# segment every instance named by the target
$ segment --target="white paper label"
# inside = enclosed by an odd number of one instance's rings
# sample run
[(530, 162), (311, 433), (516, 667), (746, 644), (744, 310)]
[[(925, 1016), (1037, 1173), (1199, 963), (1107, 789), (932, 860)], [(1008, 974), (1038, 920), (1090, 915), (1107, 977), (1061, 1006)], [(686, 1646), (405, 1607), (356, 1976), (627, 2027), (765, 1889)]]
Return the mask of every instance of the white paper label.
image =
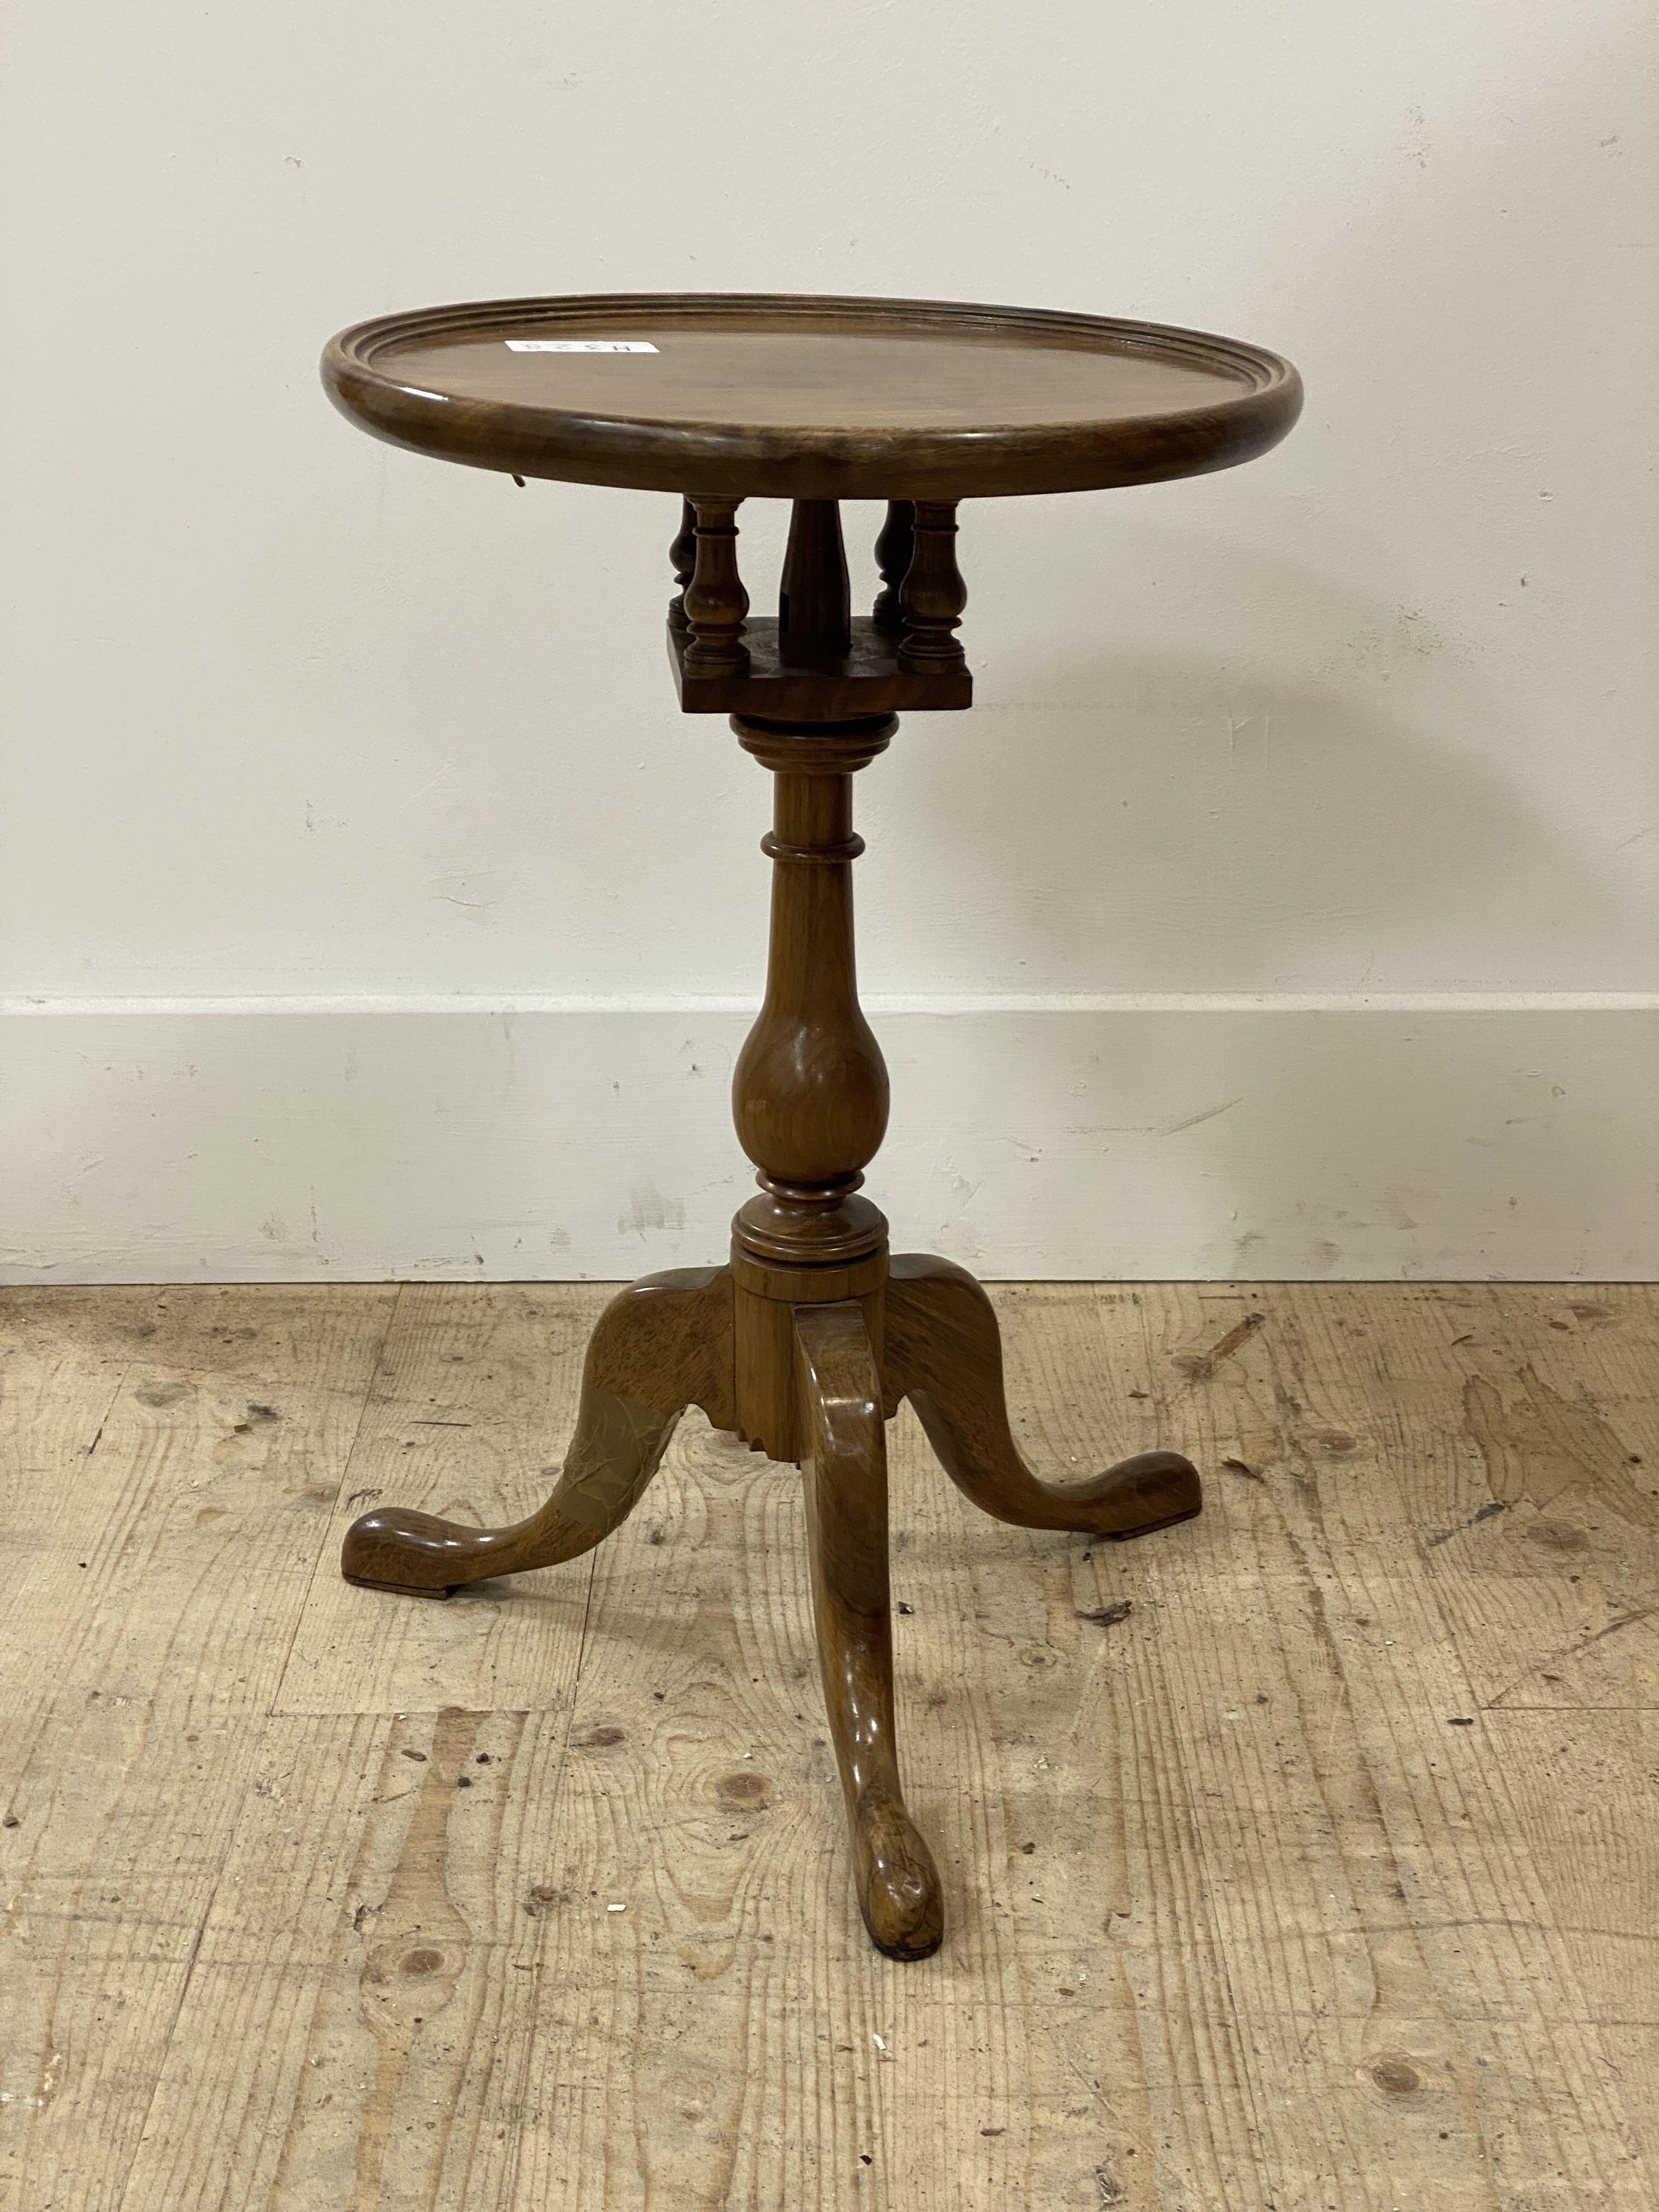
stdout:
[(600, 341), (508, 340), (505, 342), (508, 349), (520, 353), (582, 354), (656, 354), (659, 349), (652, 343), (639, 341)]

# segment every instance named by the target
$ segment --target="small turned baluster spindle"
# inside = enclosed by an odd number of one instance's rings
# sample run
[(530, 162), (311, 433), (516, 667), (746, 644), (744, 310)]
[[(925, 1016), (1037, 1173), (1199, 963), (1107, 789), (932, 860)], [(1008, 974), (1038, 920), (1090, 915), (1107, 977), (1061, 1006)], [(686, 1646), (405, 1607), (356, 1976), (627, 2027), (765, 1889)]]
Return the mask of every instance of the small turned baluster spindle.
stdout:
[(915, 543), (915, 506), (911, 501), (890, 501), (885, 521), (875, 544), (875, 555), (883, 585), (873, 604), (872, 615), (876, 627), (887, 635), (896, 636), (902, 633), (903, 621), (900, 601), (902, 587), (911, 562)]
[(687, 671), (700, 674), (743, 671), (749, 661), (742, 631), (750, 603), (738, 574), (736, 553), (738, 530), (734, 519), (739, 501), (732, 499), (693, 500), (696, 514), (696, 558), (691, 580), (684, 595), (684, 612), (691, 632), (684, 662)]
[(696, 511), (690, 500), (683, 498), (679, 530), (669, 548), (669, 558), (678, 588), (669, 605), (668, 621), (673, 628), (683, 630), (689, 627), (684, 605), (685, 594), (692, 579), (696, 558)]
[(966, 587), (955, 561), (956, 502), (915, 501), (915, 550), (899, 595), (904, 629), (897, 656), (900, 669), (916, 673), (941, 673), (963, 669), (966, 657), (954, 634), (967, 601)]

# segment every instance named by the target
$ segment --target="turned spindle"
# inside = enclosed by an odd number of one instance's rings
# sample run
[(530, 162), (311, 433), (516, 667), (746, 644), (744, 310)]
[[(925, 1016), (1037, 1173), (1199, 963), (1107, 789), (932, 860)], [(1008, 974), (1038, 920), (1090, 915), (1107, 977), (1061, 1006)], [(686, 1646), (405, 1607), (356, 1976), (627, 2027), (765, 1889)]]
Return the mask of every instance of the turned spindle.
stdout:
[(781, 661), (792, 666), (811, 666), (845, 659), (851, 643), (850, 587), (838, 505), (836, 501), (798, 500), (794, 501), (780, 588), (778, 641)]
[(696, 564), (696, 511), (690, 499), (683, 498), (679, 529), (668, 550), (677, 589), (669, 605), (668, 621), (672, 628), (684, 631), (689, 626), (684, 603)]
[(915, 501), (914, 506), (915, 549), (899, 593), (903, 630), (897, 656), (900, 669), (914, 672), (943, 672), (958, 670), (966, 665), (963, 647), (954, 635), (967, 602), (967, 590), (956, 562), (956, 502)]
[(749, 661), (742, 632), (750, 602), (738, 573), (736, 550), (738, 532), (734, 518), (739, 500), (694, 500), (696, 550), (691, 580), (685, 592), (684, 607), (690, 635), (685, 655), (685, 668), (699, 675), (742, 671)]
[(793, 1376), (792, 1301), (823, 1296), (865, 1298), (872, 1324), (878, 1324), (888, 1225), (878, 1208), (857, 1194), (886, 1129), (890, 1085), (882, 1052), (858, 1002), (851, 868), (864, 843), (852, 829), (852, 776), (886, 748), (897, 721), (891, 714), (838, 723), (787, 725), (734, 714), (732, 724), (745, 750), (775, 774), (774, 830), (762, 842), (773, 864), (770, 936), (764, 1001), (733, 1069), (732, 1106), (738, 1139), (758, 1170), (759, 1194), (741, 1208), (732, 1224), (737, 1306), (737, 1400), (740, 1430), (774, 1456), (798, 1459), (804, 1449)]
[(911, 562), (915, 543), (915, 506), (910, 501), (892, 501), (888, 505), (885, 521), (875, 544), (875, 556), (883, 586), (873, 602), (872, 617), (877, 629), (895, 638), (902, 634), (903, 620), (900, 602), (902, 587)]

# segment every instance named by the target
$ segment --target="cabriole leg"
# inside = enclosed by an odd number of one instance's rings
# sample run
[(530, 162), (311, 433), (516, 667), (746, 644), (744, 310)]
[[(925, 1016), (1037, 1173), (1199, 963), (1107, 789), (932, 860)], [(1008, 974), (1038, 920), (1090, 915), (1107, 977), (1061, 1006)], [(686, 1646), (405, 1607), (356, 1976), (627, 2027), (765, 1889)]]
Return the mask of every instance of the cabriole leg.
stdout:
[(1006, 1408), (1000, 1332), (992, 1304), (974, 1277), (948, 1261), (924, 1255), (898, 1255), (891, 1260), (886, 1300), (886, 1376), (890, 1405), (909, 1396), (937, 1456), (951, 1480), (981, 1510), (1018, 1526), (1073, 1530), (1121, 1540), (1146, 1534), (1195, 1516), (1201, 1509), (1200, 1478), (1190, 1462), (1175, 1452), (1157, 1451), (1127, 1458), (1082, 1484), (1058, 1486), (1041, 1482), (1026, 1464), (1011, 1433)]
[(939, 1948), (943, 1928), (939, 1881), (932, 1855), (905, 1809), (896, 1758), (890, 1610), (887, 1477), (879, 1381), (860, 1306), (848, 1302), (796, 1309), (795, 1332), (803, 1423), (807, 1436), (806, 1500), (816, 1627), (824, 1696), (846, 1802), (858, 1899), (867, 1930), (879, 1949), (897, 1960), (921, 1959)]
[(374, 1510), (353, 1523), (343, 1541), (341, 1571), (349, 1582), (409, 1595), (447, 1598), (456, 1587), (483, 1578), (561, 1563), (591, 1549), (627, 1517), (653, 1479), (682, 1411), (700, 1405), (717, 1427), (732, 1426), (732, 1297), (727, 1269), (679, 1270), (643, 1279), (619, 1294), (606, 1308), (589, 1343), (575, 1430), (553, 1492), (537, 1513), (509, 1527), (484, 1530), (407, 1509)]

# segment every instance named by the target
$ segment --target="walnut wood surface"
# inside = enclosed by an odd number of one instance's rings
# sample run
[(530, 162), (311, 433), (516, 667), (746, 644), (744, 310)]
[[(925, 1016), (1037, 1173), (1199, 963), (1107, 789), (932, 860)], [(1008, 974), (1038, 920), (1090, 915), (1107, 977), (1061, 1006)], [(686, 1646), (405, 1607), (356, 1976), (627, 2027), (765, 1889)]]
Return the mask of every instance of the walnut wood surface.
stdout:
[(696, 512), (690, 500), (682, 498), (679, 528), (668, 550), (677, 589), (670, 602), (668, 618), (671, 627), (683, 632), (689, 629), (689, 621), (685, 612), (684, 598), (695, 570)]
[(850, 583), (837, 501), (798, 500), (794, 501), (780, 588), (777, 641), (781, 659), (797, 669), (832, 668), (845, 658), (850, 647)]
[(872, 714), (962, 711), (972, 705), (973, 678), (967, 667), (911, 671), (900, 665), (896, 641), (869, 616), (853, 616), (848, 653), (830, 666), (806, 669), (789, 665), (781, 653), (776, 620), (768, 616), (746, 619), (742, 634), (748, 660), (736, 670), (704, 674), (687, 665), (687, 631), (675, 623), (671, 611), (667, 647), (682, 710), (689, 714), (737, 714), (780, 721), (798, 719), (815, 711), (838, 719)]
[(872, 606), (872, 620), (877, 629), (896, 637), (903, 629), (900, 594), (915, 549), (915, 503), (908, 500), (889, 501), (884, 525), (876, 542), (875, 553), (882, 585)]
[(446, 1598), (457, 1588), (481, 1578), (562, 1563), (588, 1551), (629, 1516), (654, 1475), (681, 1413), (696, 1404), (719, 1425), (732, 1426), (732, 1285), (726, 1269), (672, 1271), (637, 1281), (612, 1299), (589, 1342), (575, 1429), (555, 1488), (543, 1506), (520, 1523), (484, 1529), (395, 1506), (373, 1510), (353, 1523), (343, 1540), (341, 1571), (349, 1583), (411, 1595)]
[[(795, 501), (780, 585), (778, 617), (750, 618), (738, 611), (749, 602), (738, 570), (736, 519), (703, 555), (707, 597), (696, 586), (696, 505), (683, 500), (681, 529), (670, 546), (670, 560), (681, 588), (669, 602), (667, 635), (670, 658), (683, 712), (735, 714), (811, 729), (829, 721), (904, 711), (961, 711), (972, 704), (972, 680), (963, 651), (951, 635), (967, 595), (954, 562), (954, 520), (934, 529), (918, 569), (908, 616), (900, 604), (916, 546), (913, 502), (894, 503), (875, 548), (884, 584), (872, 616), (851, 616), (849, 582), (837, 501)], [(708, 611), (699, 618), (714, 648), (708, 653), (687, 610), (688, 595)], [(928, 508), (928, 514), (954, 517), (954, 508)]]
[[(710, 495), (943, 500), (1098, 488), (1184, 476), (1231, 465), (1268, 449), (1291, 427), (1302, 403), (1297, 371), (1276, 355), (1231, 338), (1139, 322), (1024, 308), (929, 301), (787, 295), (629, 295), (467, 303), (379, 318), (340, 333), (324, 352), (321, 374), (334, 403), (372, 434), (418, 452), (515, 474)], [(508, 339), (647, 341), (659, 350), (645, 355), (515, 353)]]
[(824, 1697), (845, 1798), (860, 1909), (872, 1942), (888, 1955), (907, 1960), (937, 1950), (944, 1932), (939, 1881), (932, 1855), (905, 1809), (896, 1754), (890, 1621), (887, 1468), (880, 1388), (875, 1358), (859, 1304), (842, 1303), (803, 1308), (794, 1316), (799, 1384), (807, 1429), (806, 1509), (816, 1632)]
[(737, 500), (713, 498), (692, 501), (694, 565), (680, 601), (686, 624), (685, 665), (694, 675), (722, 677), (743, 672), (749, 662), (743, 628), (750, 601), (738, 572)]
[(886, 1223), (856, 1192), (884, 1133), (889, 1106), (888, 1077), (880, 1048), (858, 1003), (851, 866), (864, 847), (852, 828), (852, 776), (885, 749), (896, 724), (890, 714), (844, 724), (793, 726), (735, 716), (743, 746), (774, 773), (774, 829), (762, 844), (774, 864), (766, 995), (733, 1069), (733, 1112), (739, 1142), (757, 1168), (763, 1197), (740, 1211), (734, 1227), (740, 1247), (758, 1261), (813, 1267), (842, 1265), (881, 1249)]
[(795, 725), (733, 717), (743, 746), (774, 774), (774, 830), (762, 842), (774, 866), (766, 994), (733, 1068), (732, 1109), (739, 1142), (757, 1169), (758, 1195), (741, 1207), (732, 1224), (738, 1431), (773, 1458), (800, 1459), (807, 1449), (789, 1314), (794, 1302), (867, 1297), (867, 1322), (879, 1340), (887, 1222), (860, 1193), (863, 1168), (878, 1148), (886, 1127), (890, 1092), (884, 1056), (858, 1003), (851, 866), (864, 847), (852, 828), (852, 776), (884, 750), (896, 723), (890, 714), (838, 724)]
[(957, 563), (955, 546), (957, 528), (955, 503), (918, 500), (912, 505), (911, 554), (899, 592), (900, 633), (897, 657), (900, 668), (908, 673), (947, 675), (965, 670), (964, 649), (954, 635), (967, 602), (966, 586)]

